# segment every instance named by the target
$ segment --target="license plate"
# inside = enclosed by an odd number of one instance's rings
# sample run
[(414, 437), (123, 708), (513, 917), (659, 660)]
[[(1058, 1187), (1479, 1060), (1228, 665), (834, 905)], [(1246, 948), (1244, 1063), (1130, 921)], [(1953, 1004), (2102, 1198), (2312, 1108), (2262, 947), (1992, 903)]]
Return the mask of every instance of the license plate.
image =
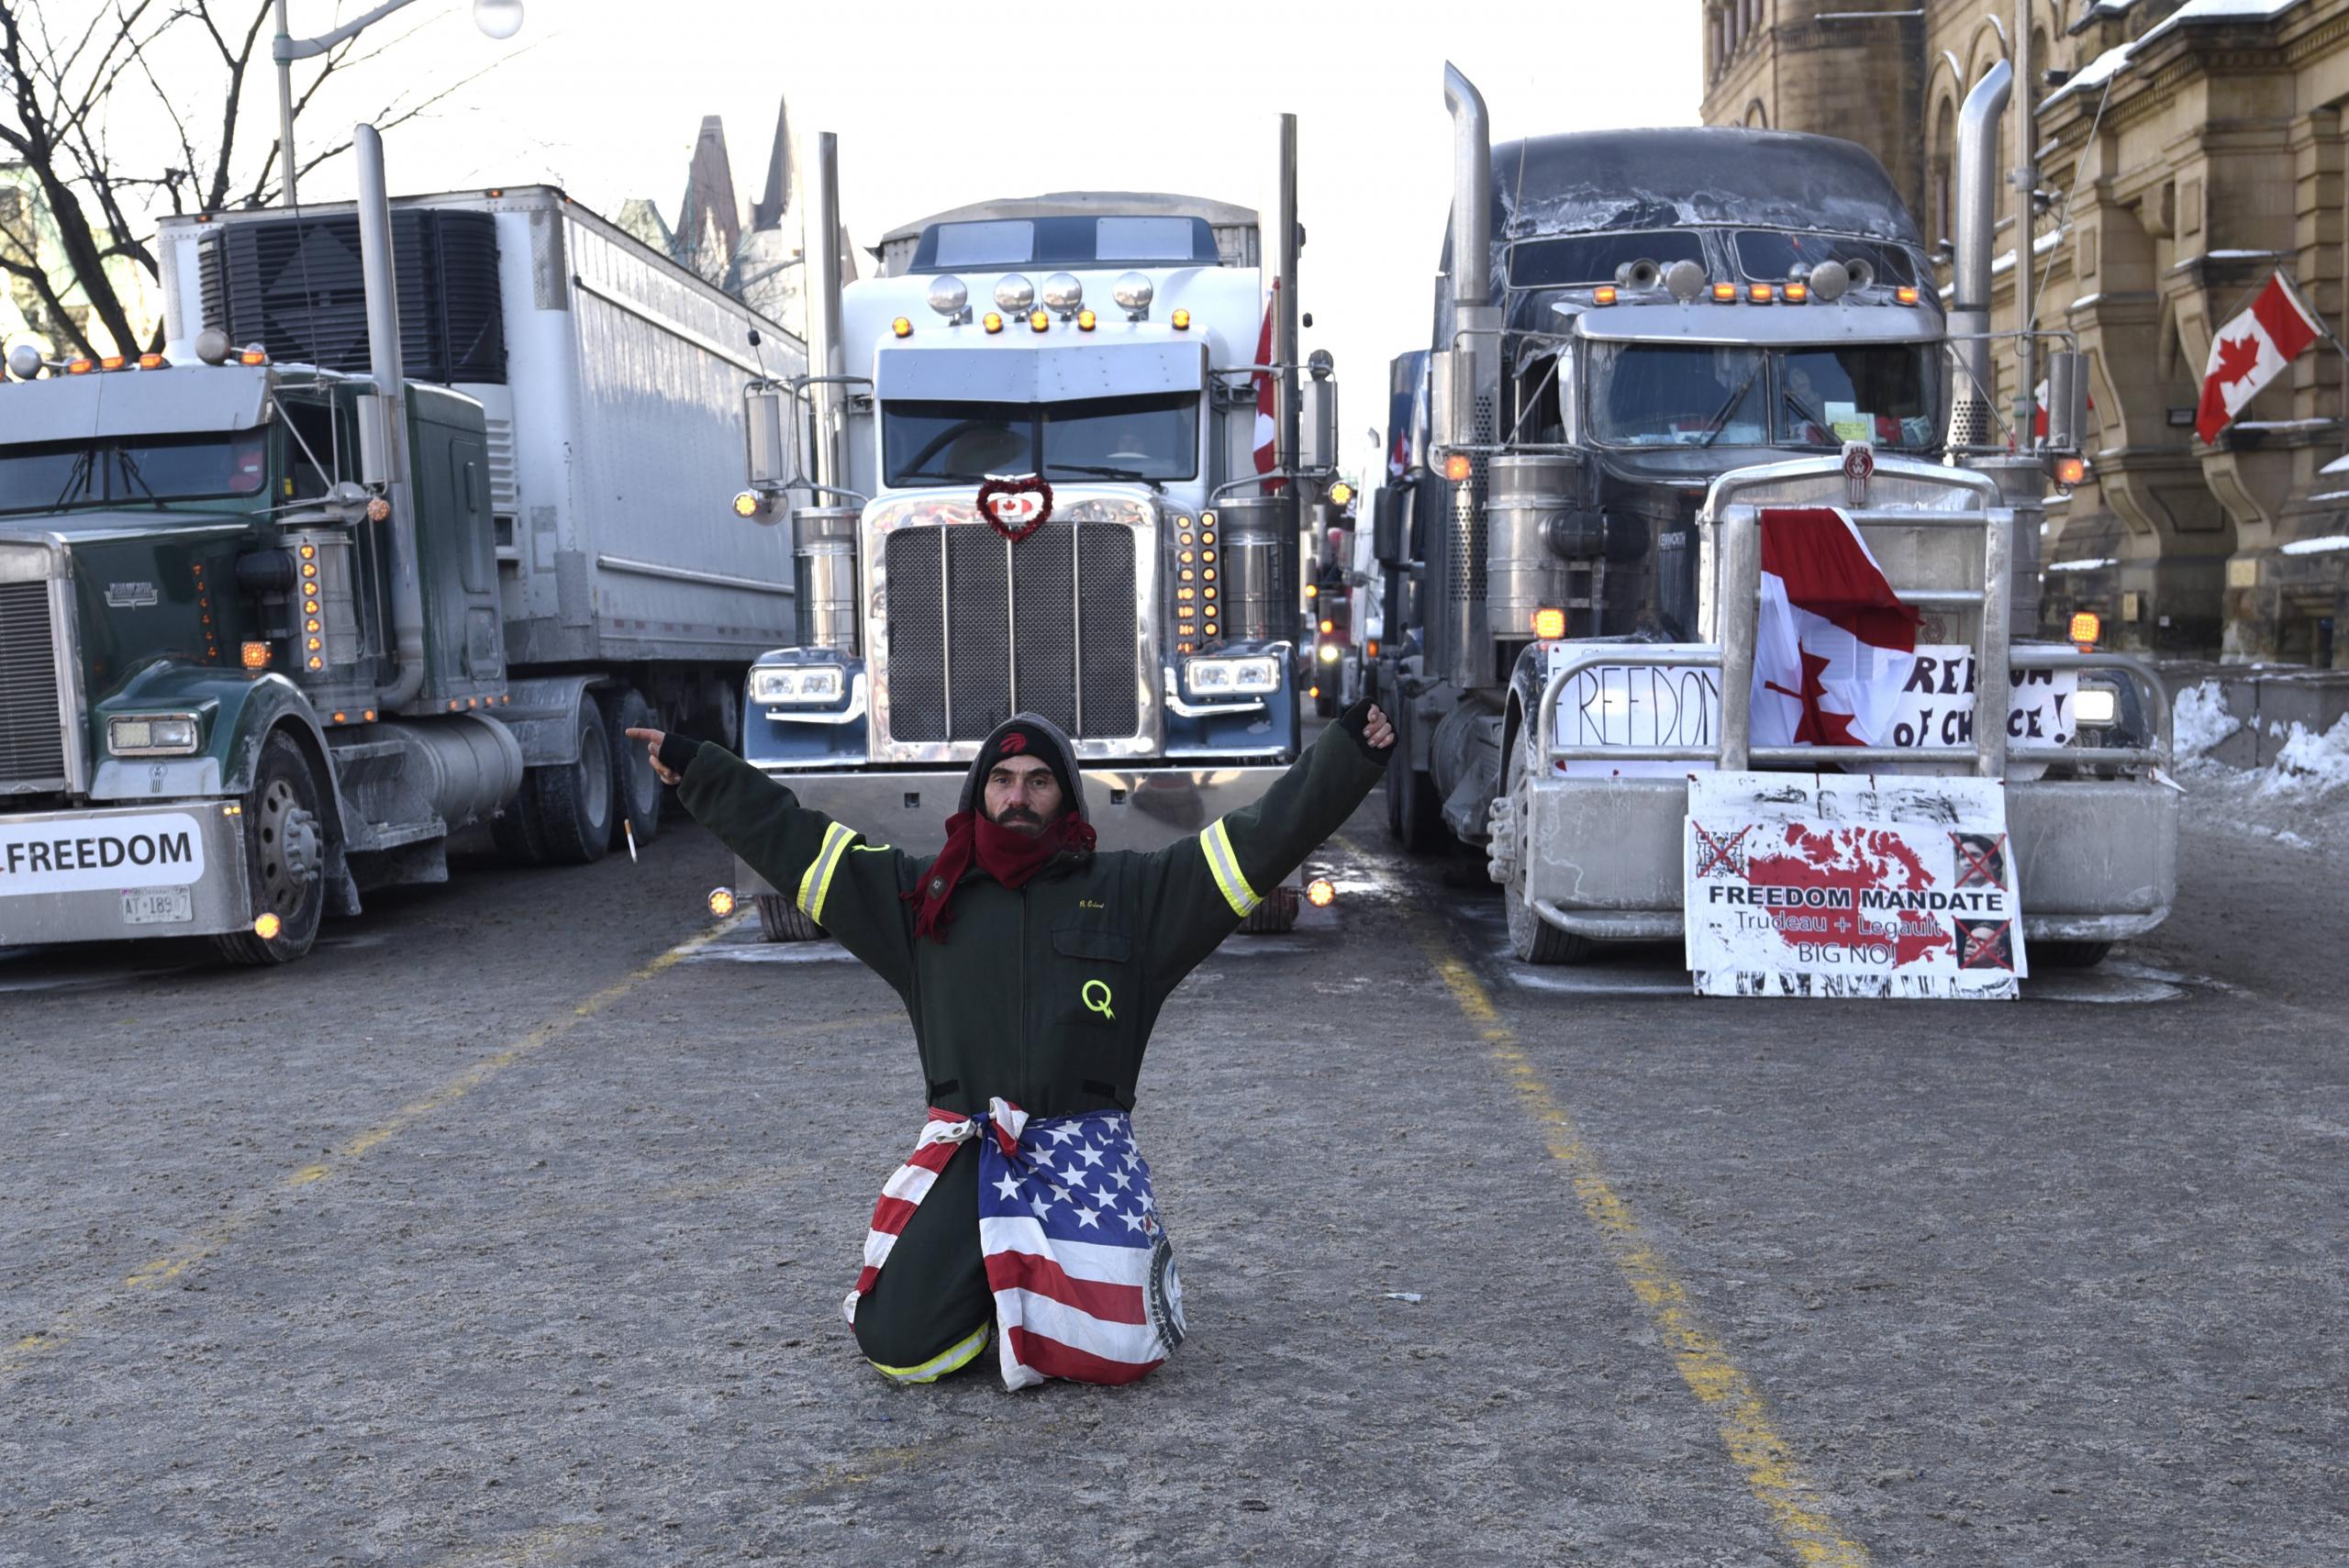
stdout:
[(184, 922), (193, 920), (192, 892), (184, 887), (128, 891), (122, 893), (124, 922), (134, 925)]

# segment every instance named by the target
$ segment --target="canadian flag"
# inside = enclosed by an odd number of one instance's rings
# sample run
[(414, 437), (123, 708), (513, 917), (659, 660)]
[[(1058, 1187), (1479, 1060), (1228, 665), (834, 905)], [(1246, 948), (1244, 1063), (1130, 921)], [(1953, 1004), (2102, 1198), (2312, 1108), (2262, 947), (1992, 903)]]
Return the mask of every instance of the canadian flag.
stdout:
[(2321, 324), (2281, 273), (2275, 274), (2248, 309), (2226, 324), (2214, 337), (2203, 383), (2196, 427), (2198, 438), (2210, 444), (2245, 405), (2323, 333)]
[[(1259, 474), (1272, 473), (1277, 466), (1277, 379), (1271, 372), (1258, 371), (1253, 377), (1256, 401), (1254, 462)], [(1267, 299), (1254, 361), (1262, 366), (1273, 363), (1275, 349), (1274, 314), (1280, 280), (1275, 277)], [(1284, 482), (1275, 481), (1267, 485), (1267, 492), (1278, 490)]]
[(1881, 743), (1893, 720), (1899, 695), (1913, 669), (1919, 612), (1900, 602), (1856, 529), (1842, 512), (1830, 508), (1768, 508), (1761, 514), (1760, 609), (1751, 703), (1753, 744), (1765, 746), (1808, 745), (1865, 746)]

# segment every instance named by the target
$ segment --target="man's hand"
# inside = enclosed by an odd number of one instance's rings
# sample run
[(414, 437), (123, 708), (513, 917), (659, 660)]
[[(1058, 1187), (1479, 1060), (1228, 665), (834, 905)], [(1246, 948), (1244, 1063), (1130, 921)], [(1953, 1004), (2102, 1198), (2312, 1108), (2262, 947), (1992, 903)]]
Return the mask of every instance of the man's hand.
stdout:
[(1372, 754), (1387, 750), (1393, 745), (1395, 734), (1392, 723), (1385, 713), (1367, 697), (1357, 699), (1338, 717), (1337, 726), (1348, 731), (1367, 754)]
[(663, 783), (674, 786), (680, 783), (682, 775), (664, 766), (660, 758), (661, 745), (665, 737), (663, 731), (655, 728), (629, 728), (624, 732), (629, 740), (646, 742), (652, 770)]

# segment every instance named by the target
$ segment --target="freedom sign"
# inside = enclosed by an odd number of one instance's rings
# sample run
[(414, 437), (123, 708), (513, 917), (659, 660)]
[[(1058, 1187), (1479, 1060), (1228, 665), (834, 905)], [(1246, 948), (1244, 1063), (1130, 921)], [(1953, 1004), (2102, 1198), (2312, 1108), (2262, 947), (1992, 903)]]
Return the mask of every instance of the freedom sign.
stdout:
[[(1562, 685), (1555, 718), (1555, 732), (1563, 746), (1605, 750), (1660, 747), (1718, 748), (1720, 737), (1720, 670), (1692, 665), (1600, 665), (1579, 670)], [(1974, 650), (1965, 645), (1920, 644), (1894, 706), (1882, 744), (1915, 749), (1971, 746), (1976, 695)], [(2073, 707), (2078, 680), (2073, 673), (2040, 670), (2009, 672), (2007, 724), (2009, 739), (2037, 743), (2067, 744), (2075, 728)], [(1573, 777), (1668, 777), (1713, 770), (1713, 762), (1665, 762), (1603, 759), (1556, 762), (1553, 774)], [(1563, 645), (1551, 651), (1552, 671), (1564, 661)]]
[(1687, 875), (1684, 888), (1687, 959), (1698, 995), (1724, 995), (2013, 998), (2027, 970), (2019, 895), (2019, 873), (2007, 828), (2001, 781), (1854, 775), (1713, 773), (1691, 778), (1686, 833)]

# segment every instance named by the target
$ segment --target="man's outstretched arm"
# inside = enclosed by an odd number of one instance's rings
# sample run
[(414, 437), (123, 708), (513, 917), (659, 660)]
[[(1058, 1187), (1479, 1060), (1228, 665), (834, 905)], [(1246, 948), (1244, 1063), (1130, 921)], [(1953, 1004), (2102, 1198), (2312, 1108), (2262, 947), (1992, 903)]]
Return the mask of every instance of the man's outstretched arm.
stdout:
[(1153, 973), (1170, 985), (1213, 950), (1274, 889), (1346, 820), (1383, 777), (1396, 733), (1386, 714), (1365, 697), (1345, 711), (1255, 803), (1225, 815), (1197, 837), (1159, 852), (1152, 921)]
[(680, 798), (694, 817), (777, 890), (902, 993), (911, 981), (909, 921), (900, 899), (899, 852), (885, 846), (867, 846), (859, 835), (823, 814), (800, 806), (792, 791), (721, 747), (652, 729), (629, 728), (626, 735), (647, 745), (657, 775), (678, 789)]

